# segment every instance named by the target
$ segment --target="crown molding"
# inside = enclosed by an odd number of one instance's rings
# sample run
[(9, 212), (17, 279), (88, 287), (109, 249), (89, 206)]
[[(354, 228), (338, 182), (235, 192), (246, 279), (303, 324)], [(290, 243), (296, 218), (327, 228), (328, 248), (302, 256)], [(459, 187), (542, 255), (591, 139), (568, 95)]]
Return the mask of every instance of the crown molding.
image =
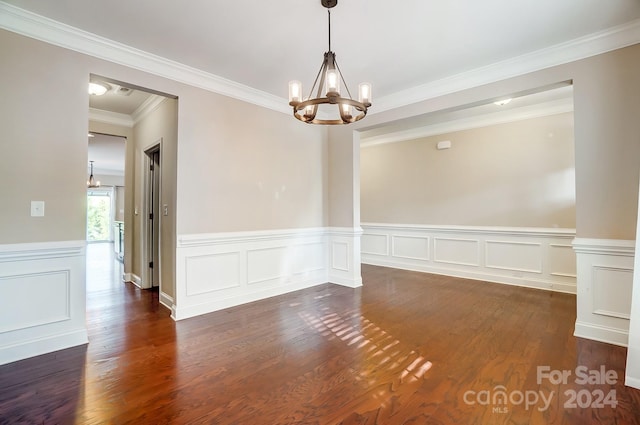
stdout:
[(0, 28), (68, 49), (156, 75), (277, 111), (289, 113), (290, 109), (285, 99), (183, 64), (129, 46), (59, 22), (0, 1)]
[(92, 121), (109, 124), (130, 128), (134, 127), (134, 121), (130, 115), (113, 112), (89, 107), (89, 120)]
[(93, 108), (89, 107), (89, 120), (109, 124), (131, 128), (142, 120), (161, 105), (167, 98), (163, 96), (156, 95), (152, 95), (142, 103), (131, 115)]
[[(124, 177), (124, 170), (98, 167), (94, 167), (94, 176), (98, 181), (101, 176), (118, 177)], [(103, 186), (108, 186), (106, 185), (101, 184), (101, 188)]]
[(137, 124), (147, 116), (158, 108), (164, 101), (168, 99), (167, 97), (156, 95), (150, 95), (131, 115), (133, 124)]
[[(291, 112), (286, 99), (247, 86), (195, 68), (126, 45), (62, 23), (0, 1), (0, 28), (98, 58), (139, 70), (287, 114)], [(375, 114), (440, 96), (586, 58), (640, 42), (640, 18), (628, 23), (546, 48), (398, 92), (378, 99), (369, 114)]]
[(446, 134), (454, 132), (513, 122), (564, 113), (573, 111), (573, 98), (565, 98), (538, 104), (510, 109), (464, 118), (399, 131), (370, 137), (361, 137), (361, 148), (385, 144), (418, 139), (426, 137)]
[(628, 23), (562, 43), (475, 69), (401, 91), (379, 98), (369, 114), (374, 114), (471, 88), (515, 77), (529, 73), (583, 59), (635, 44), (640, 43), (640, 18)]

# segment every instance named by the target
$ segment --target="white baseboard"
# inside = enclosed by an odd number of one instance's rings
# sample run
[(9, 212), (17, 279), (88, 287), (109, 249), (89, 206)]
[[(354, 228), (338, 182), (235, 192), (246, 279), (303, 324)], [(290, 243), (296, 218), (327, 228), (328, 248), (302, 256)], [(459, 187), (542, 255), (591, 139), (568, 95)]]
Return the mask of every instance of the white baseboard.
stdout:
[(635, 241), (621, 240), (595, 239), (576, 238), (572, 243), (577, 257), (578, 290), (577, 295), (577, 314), (575, 335), (581, 337), (622, 346), (628, 346), (629, 321), (631, 310), (635, 245)]
[(214, 299), (207, 299), (200, 303), (193, 303), (185, 307), (181, 305), (174, 305), (172, 309), (172, 318), (175, 320), (180, 320), (236, 306), (284, 294), (291, 292), (308, 288), (322, 284), (327, 283), (324, 274), (321, 277), (314, 280), (306, 280), (294, 283), (279, 285), (267, 289), (246, 291), (226, 298)]
[(499, 227), (400, 225), (391, 224), (363, 223), (362, 263), (512, 285), (576, 294), (576, 262), (571, 243), (576, 234), (573, 229), (517, 228)]
[(66, 333), (53, 335), (49, 335), (33, 340), (21, 342), (12, 346), (0, 347), (0, 364), (5, 364), (40, 355), (81, 345), (88, 344), (88, 337), (86, 328)]
[(637, 378), (631, 377), (627, 375), (626, 377), (625, 375), (625, 384), (626, 386), (638, 389), (640, 389), (640, 378)]
[(143, 285), (142, 279), (140, 277), (133, 273), (126, 273), (125, 276), (125, 281), (133, 283), (133, 284), (142, 289), (146, 289)]
[(591, 323), (583, 323), (576, 320), (575, 327), (574, 336), (615, 345), (627, 347), (628, 341), (628, 331), (624, 329), (614, 328), (596, 325)]
[(330, 278), (330, 283), (351, 288), (357, 288), (362, 286), (363, 282), (362, 277), (356, 278), (346, 278), (339, 276), (334, 276)]
[(85, 319), (86, 315), (86, 293), (85, 282), (86, 258), (86, 241), (62, 241), (56, 242), (0, 245), (0, 285), (2, 292), (0, 299), (0, 364), (3, 364), (86, 343), (88, 342)]
[(173, 311), (174, 301), (173, 297), (170, 296), (163, 292), (160, 292), (159, 296), (159, 300), (160, 304), (164, 305), (164, 306)]

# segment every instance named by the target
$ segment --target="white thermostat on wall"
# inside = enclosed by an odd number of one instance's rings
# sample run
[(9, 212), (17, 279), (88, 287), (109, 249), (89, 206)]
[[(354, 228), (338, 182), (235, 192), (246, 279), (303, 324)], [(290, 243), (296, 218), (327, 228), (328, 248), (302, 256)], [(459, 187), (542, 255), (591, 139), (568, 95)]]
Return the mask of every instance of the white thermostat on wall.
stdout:
[(437, 148), (438, 150), (442, 150), (451, 148), (451, 141), (441, 141), (437, 143)]

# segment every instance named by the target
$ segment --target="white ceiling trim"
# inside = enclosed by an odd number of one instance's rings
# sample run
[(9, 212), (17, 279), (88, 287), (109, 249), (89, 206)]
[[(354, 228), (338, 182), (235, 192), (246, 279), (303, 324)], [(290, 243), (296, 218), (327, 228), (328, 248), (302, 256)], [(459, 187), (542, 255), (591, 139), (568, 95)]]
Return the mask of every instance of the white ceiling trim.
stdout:
[(134, 125), (142, 120), (152, 112), (156, 110), (167, 98), (163, 96), (156, 95), (152, 95), (144, 101), (132, 114), (131, 117)]
[[(273, 95), (203, 71), (108, 39), (36, 14), (0, 1), (0, 28), (95, 57), (106, 60), (244, 101), (287, 114), (291, 113), (286, 99)], [(626, 24), (533, 52), (392, 94), (378, 99), (369, 114), (374, 114), (432, 98), (563, 64), (631, 45), (640, 42), (640, 19)]]
[(123, 170), (119, 170), (94, 166), (94, 176), (98, 181), (100, 176), (111, 176), (124, 177), (124, 172)]
[(89, 108), (89, 120), (92, 121), (109, 124), (125, 127), (132, 128), (134, 125), (134, 120), (130, 115), (108, 111), (103, 110), (94, 108)]
[(395, 93), (378, 99), (370, 113), (374, 114), (463, 90), (499, 81), (586, 58), (635, 44), (640, 43), (640, 18), (632, 22), (556, 45), (465, 72)]
[(42, 16), (0, 1), (0, 28), (95, 57), (150, 73), (193, 86), (251, 103), (277, 111), (289, 113), (291, 108), (284, 99), (195, 68), (140, 50)]
[(360, 145), (362, 148), (391, 143), (413, 140), (431, 136), (442, 135), (454, 132), (525, 120), (535, 118), (559, 114), (573, 111), (573, 97), (516, 108), (464, 118), (449, 121), (370, 137), (361, 137), (361, 141)]
[(142, 120), (152, 112), (156, 110), (167, 98), (163, 96), (156, 95), (152, 95), (144, 101), (131, 115), (120, 113), (89, 107), (89, 119), (92, 121), (116, 125), (131, 128)]

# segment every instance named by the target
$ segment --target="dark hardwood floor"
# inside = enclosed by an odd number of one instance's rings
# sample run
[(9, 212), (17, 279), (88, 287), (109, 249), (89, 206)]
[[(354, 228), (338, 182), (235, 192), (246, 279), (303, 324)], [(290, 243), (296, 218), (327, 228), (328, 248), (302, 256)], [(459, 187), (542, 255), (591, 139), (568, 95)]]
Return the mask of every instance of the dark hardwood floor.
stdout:
[[(640, 424), (640, 392), (623, 386), (626, 349), (572, 337), (576, 298), (570, 295), (363, 265), (364, 288), (355, 290), (329, 284), (174, 323), (167, 309), (158, 304), (158, 292), (141, 290), (114, 280), (120, 270), (104, 270), (89, 257), (87, 320), (90, 344), (0, 366), (0, 423), (8, 424), (414, 424)], [(575, 370), (607, 370), (609, 383), (596, 382), (581, 384)], [(538, 368), (546, 367), (552, 379), (538, 378)], [(553, 379), (564, 370), (572, 373), (563, 383)]]

